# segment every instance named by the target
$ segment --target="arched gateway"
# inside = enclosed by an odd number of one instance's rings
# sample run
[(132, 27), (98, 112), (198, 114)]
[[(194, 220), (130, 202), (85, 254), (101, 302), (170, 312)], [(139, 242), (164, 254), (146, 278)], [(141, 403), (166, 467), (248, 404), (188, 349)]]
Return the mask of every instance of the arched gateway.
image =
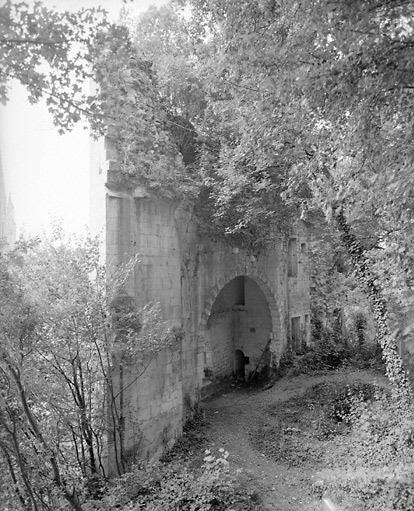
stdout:
[(147, 356), (144, 369), (130, 360), (114, 377), (119, 379), (118, 416), (122, 418), (122, 428), (119, 432), (119, 445), (107, 444), (108, 466), (112, 466), (117, 454), (134, 461), (158, 456), (171, 445), (182, 430), (183, 421), (202, 392), (205, 374), (224, 375), (235, 372), (241, 377), (254, 370), (263, 350), (270, 340), (270, 352), (277, 363), (291, 336), (295, 340), (309, 331), (310, 306), (309, 299), (309, 265), (306, 247), (307, 240), (306, 225), (301, 221), (293, 222), (287, 235), (275, 230), (273, 243), (258, 253), (248, 247), (230, 246), (218, 237), (214, 239), (204, 231), (189, 201), (180, 202), (169, 189), (145, 189), (146, 180), (139, 182), (140, 169), (130, 178), (121, 172), (113, 139), (92, 141), (90, 178), (91, 194), (91, 232), (102, 235), (102, 256), (109, 274), (128, 261), (139, 260), (122, 288), (139, 310), (150, 303), (158, 303), (163, 320), (176, 341), (168, 348)]
[(204, 372), (218, 377), (235, 374), (239, 377), (243, 374), (247, 376), (258, 367), (269, 366), (270, 362), (270, 352), (267, 357), (263, 355), (270, 342), (270, 351), (276, 351), (278, 339), (280, 339), (280, 316), (274, 293), (263, 275), (259, 276), (254, 274), (246, 275), (236, 275), (232, 274), (218, 283), (213, 289), (205, 307), (200, 326), (200, 333), (203, 339), (203, 347), (204, 357), (200, 360), (204, 365)]

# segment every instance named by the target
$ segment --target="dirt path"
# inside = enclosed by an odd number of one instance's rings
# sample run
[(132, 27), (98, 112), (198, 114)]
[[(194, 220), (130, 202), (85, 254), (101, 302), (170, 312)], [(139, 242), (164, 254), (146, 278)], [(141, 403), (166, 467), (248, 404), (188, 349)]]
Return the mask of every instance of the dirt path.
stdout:
[(243, 471), (247, 484), (258, 489), (268, 511), (322, 511), (322, 502), (315, 499), (310, 490), (312, 484), (315, 480), (316, 472), (309, 463), (306, 467), (294, 467), (282, 462), (273, 461), (253, 448), (250, 435), (265, 423), (269, 424), (278, 422), (277, 413), (269, 414), (268, 409), (293, 397), (302, 395), (309, 388), (324, 382), (339, 382), (350, 383), (357, 380), (368, 383), (380, 378), (367, 371), (342, 371), (313, 376), (305, 375), (281, 379), (269, 390), (241, 390), (235, 386), (231, 387), (219, 397), (208, 400), (204, 404), (207, 425), (207, 444), (214, 448), (223, 448), (229, 452), (229, 460), (232, 466)]

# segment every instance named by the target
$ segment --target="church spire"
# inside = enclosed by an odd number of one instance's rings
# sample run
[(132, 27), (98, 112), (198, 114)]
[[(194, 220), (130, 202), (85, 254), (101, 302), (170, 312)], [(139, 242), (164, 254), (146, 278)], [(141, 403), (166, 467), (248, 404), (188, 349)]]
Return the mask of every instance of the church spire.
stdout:
[(14, 206), (11, 197), (11, 193), (9, 192), (7, 204), (7, 209), (9, 214), (14, 214)]
[(4, 180), (3, 167), (2, 162), (1, 151), (0, 154), (0, 206), (5, 208), (6, 206), (6, 196)]
[(16, 240), (16, 226), (14, 216), (14, 208), (10, 193), (7, 201), (4, 179), (2, 160), (0, 152), (0, 252), (2, 253), (13, 245)]

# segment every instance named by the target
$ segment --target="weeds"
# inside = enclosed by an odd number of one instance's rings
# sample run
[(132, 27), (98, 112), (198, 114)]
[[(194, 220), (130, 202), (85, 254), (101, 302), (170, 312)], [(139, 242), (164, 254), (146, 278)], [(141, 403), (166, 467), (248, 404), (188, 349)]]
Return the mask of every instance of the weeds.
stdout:
[(191, 416), (184, 426), (183, 436), (178, 440), (173, 448), (157, 463), (134, 466), (129, 472), (109, 486), (103, 498), (98, 501), (90, 501), (86, 507), (87, 511), (173, 511), (224, 511), (230, 509), (234, 511), (261, 511), (261, 500), (257, 491), (247, 491), (239, 474), (231, 471), (227, 459), (229, 454), (221, 448), (216, 452), (205, 448), (206, 438), (204, 433), (205, 417), (201, 405), (196, 405)]
[(366, 369), (372, 370), (384, 374), (384, 365), (382, 359), (380, 346), (376, 343), (363, 345), (348, 343), (343, 339), (332, 338), (327, 336), (324, 336), (314, 341), (312, 345), (306, 347), (306, 351), (299, 356), (288, 351), (281, 356), (279, 372), (281, 376), (287, 375), (294, 376), (301, 374), (308, 374), (317, 371), (328, 371), (343, 368)]
[(321, 478), (315, 489), (317, 493), (328, 491), (344, 502), (343, 509), (353, 509), (356, 504), (361, 511), (387, 511), (391, 510), (406, 511), (414, 509), (414, 410), (404, 410), (397, 399), (390, 393), (377, 388), (372, 392), (372, 388), (356, 387), (354, 392), (343, 392), (338, 406), (338, 401), (332, 403), (333, 409), (348, 426), (348, 433), (346, 437), (337, 437), (332, 440), (325, 459), (326, 468), (320, 472)]
[(236, 477), (231, 473), (227, 459), (228, 453), (221, 448), (215, 453), (206, 449), (202, 464), (198, 469), (190, 468), (184, 463), (175, 461), (170, 463), (156, 463), (151, 465), (135, 467), (112, 485), (102, 500), (88, 503), (88, 511), (100, 510), (111, 511), (173, 511), (224, 511), (230, 509), (237, 511), (252, 511), (261, 509), (259, 496), (254, 492), (246, 492)]
[(196, 464), (200, 464), (200, 455), (205, 447), (206, 437), (204, 432), (205, 418), (204, 411), (201, 405), (197, 404), (192, 411), (192, 413), (183, 426), (183, 432), (182, 437), (178, 438), (172, 449), (165, 453), (161, 459), (162, 462), (169, 462), (181, 460), (191, 460)]

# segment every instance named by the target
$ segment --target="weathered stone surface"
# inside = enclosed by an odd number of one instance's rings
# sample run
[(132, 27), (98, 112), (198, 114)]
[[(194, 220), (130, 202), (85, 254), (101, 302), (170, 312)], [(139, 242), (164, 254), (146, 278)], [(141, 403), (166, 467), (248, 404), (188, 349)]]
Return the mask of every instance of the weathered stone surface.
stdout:
[[(212, 378), (232, 374), (236, 369), (236, 349), (247, 357), (244, 371), (246, 376), (260, 365), (277, 365), (288, 342), (292, 317), (299, 318), (303, 339), (308, 336), (310, 312), (306, 230), (302, 222), (292, 227), (291, 238), (296, 240), (296, 276), (288, 278), (288, 240), (276, 240), (272, 250), (258, 254), (239, 247), (233, 247), (200, 236), (190, 207), (184, 208), (178, 201), (119, 190), (115, 192), (105, 185), (104, 171), (105, 149), (103, 142), (95, 142), (92, 154), (91, 177), (91, 225), (95, 232), (101, 232), (104, 240), (103, 255), (110, 268), (139, 254), (139, 262), (125, 289), (140, 308), (151, 301), (158, 301), (169, 327), (174, 327), (183, 333), (178, 347), (160, 353), (148, 362), (146, 369), (130, 367), (123, 377), (123, 411), (126, 449), (132, 458), (148, 459), (160, 455), (180, 433), (189, 407), (201, 397), (204, 386), (209, 386)], [(270, 339), (270, 355), (263, 359), (262, 354)], [(113, 449), (109, 446), (109, 462), (114, 455)]]

